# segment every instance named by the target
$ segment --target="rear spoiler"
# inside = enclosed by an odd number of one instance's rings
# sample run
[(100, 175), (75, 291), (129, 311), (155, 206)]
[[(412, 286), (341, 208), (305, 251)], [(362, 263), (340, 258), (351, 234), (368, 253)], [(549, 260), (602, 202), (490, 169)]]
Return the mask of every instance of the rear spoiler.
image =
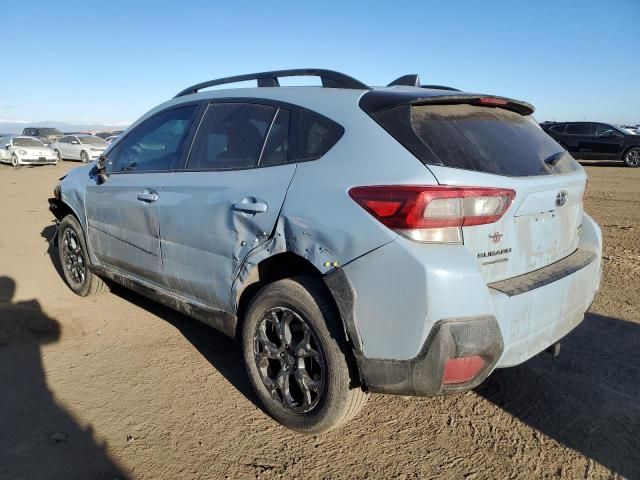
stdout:
[(368, 114), (378, 111), (402, 105), (441, 105), (466, 104), (500, 108), (512, 111), (524, 116), (532, 114), (535, 109), (531, 104), (525, 102), (504, 97), (451, 91), (438, 91), (434, 90), (428, 93), (417, 89), (405, 90), (380, 89), (367, 92), (360, 98), (359, 105)]
[(457, 104), (469, 104), (473, 105), (495, 107), (513, 111), (522, 115), (529, 115), (533, 113), (535, 109), (532, 105), (526, 102), (511, 99), (504, 97), (479, 95), (473, 94), (454, 94), (443, 96), (434, 96), (425, 98), (410, 102), (412, 105)]

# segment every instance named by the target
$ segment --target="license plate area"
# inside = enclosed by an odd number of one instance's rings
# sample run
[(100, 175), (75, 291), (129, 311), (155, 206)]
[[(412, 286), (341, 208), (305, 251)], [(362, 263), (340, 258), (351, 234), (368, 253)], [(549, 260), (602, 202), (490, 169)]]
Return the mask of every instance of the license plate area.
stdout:
[(558, 248), (558, 234), (561, 230), (560, 225), (560, 218), (556, 211), (551, 211), (530, 215), (530, 226), (531, 244), (532, 252), (536, 254), (544, 252), (548, 250)]

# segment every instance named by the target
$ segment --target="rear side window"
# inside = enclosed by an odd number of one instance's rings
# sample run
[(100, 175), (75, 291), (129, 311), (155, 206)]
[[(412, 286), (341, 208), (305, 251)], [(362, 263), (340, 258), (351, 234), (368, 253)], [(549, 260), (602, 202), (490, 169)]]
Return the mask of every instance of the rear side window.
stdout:
[(577, 169), (580, 165), (540, 128), (531, 116), (523, 116), (518, 113), (503, 109), (463, 104), (449, 105), (403, 105), (372, 113), (375, 120), (419, 159), (424, 163), (507, 176), (530, 176), (563, 173)]
[(344, 132), (343, 127), (331, 120), (319, 114), (303, 109), (300, 116), (300, 130), (298, 150), (298, 160), (302, 161), (313, 160), (320, 158), (332, 148), (342, 136)]
[[(243, 103), (220, 103), (210, 105), (207, 110), (198, 130), (186, 168), (188, 170), (217, 170), (251, 168), (257, 164), (263, 149), (264, 142), (277, 110), (274, 106)], [(273, 151), (278, 150), (275, 145)]]
[(566, 124), (559, 124), (561, 125), (556, 125), (549, 128), (549, 130), (553, 131), (553, 132), (561, 134), (565, 133)]
[(131, 131), (119, 145), (120, 150), (116, 162), (114, 172), (160, 171), (169, 169), (173, 161), (179, 158), (182, 152), (182, 147), (196, 109), (195, 104), (165, 111), (146, 120)]
[(289, 137), (290, 113), (288, 110), (280, 108), (269, 130), (269, 136), (264, 148), (259, 162), (260, 166), (269, 166), (287, 163), (289, 158)]
[(590, 135), (590, 124), (586, 123), (581, 123), (577, 124), (568, 124), (566, 128), (566, 134), (573, 135)]

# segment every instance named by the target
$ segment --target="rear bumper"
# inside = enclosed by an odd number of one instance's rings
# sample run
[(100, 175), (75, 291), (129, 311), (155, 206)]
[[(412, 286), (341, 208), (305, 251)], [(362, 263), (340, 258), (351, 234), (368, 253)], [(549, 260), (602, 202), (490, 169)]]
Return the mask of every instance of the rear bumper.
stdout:
[[(456, 246), (439, 246), (417, 249), (401, 238), (342, 268), (353, 290), (350, 313), (346, 316), (338, 301), (347, 332), (353, 344), (362, 380), (371, 391), (408, 395), (435, 395), (472, 389), (484, 380), (494, 368), (513, 366), (527, 360), (561, 339), (581, 322), (599, 287), (601, 263), (601, 236), (599, 227), (585, 214), (579, 249), (567, 258), (534, 272), (506, 281), (488, 285), (483, 281), (476, 262)], [(486, 366), (473, 380), (463, 384), (442, 385), (444, 363), (447, 359), (476, 354), (485, 358)], [(442, 336), (439, 329), (449, 322), (467, 322), (465, 335)]]
[(17, 162), (21, 165), (40, 165), (55, 164), (58, 158), (54, 157), (49, 158), (45, 157), (44, 158), (38, 157), (29, 158), (25, 157), (20, 157)]

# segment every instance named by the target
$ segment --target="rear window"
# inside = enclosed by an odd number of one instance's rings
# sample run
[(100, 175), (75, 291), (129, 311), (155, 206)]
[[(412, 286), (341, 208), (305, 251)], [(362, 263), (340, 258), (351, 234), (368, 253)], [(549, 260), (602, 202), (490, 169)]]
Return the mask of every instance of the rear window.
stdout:
[(576, 170), (580, 165), (540, 128), (531, 116), (525, 116), (503, 109), (461, 104), (451, 105), (404, 105), (372, 113), (374, 119), (393, 136), (424, 163), (507, 176), (530, 176), (563, 173)]

